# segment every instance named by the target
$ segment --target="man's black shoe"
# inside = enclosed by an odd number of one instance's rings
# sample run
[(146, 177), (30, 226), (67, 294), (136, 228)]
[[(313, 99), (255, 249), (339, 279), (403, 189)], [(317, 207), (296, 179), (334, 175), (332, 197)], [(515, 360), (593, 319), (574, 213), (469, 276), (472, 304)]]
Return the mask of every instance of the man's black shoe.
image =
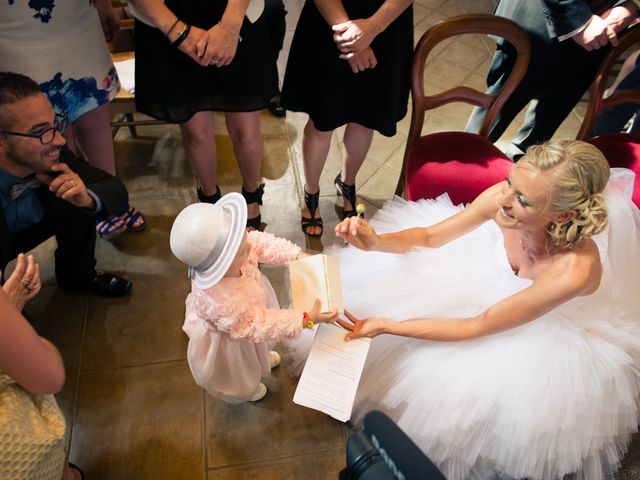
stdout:
[(68, 284), (66, 283), (58, 283), (63, 290), (88, 290), (97, 295), (105, 297), (119, 297), (127, 295), (133, 286), (131, 282), (115, 274), (107, 272), (97, 271), (93, 277), (85, 281), (81, 281)]

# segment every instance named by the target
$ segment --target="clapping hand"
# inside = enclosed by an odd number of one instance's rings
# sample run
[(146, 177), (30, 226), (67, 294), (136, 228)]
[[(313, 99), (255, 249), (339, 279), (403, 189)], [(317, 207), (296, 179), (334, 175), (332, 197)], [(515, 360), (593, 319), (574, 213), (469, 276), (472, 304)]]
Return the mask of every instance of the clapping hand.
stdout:
[(337, 322), (339, 325), (349, 331), (349, 333), (345, 335), (345, 341), (365, 337), (372, 338), (382, 333), (384, 326), (388, 321), (382, 317), (370, 317), (366, 319), (359, 319), (345, 309), (344, 313), (348, 320), (348, 321), (340, 319)]
[(77, 173), (73, 172), (67, 164), (63, 163), (57, 163), (52, 165), (50, 171), (58, 176), (53, 176), (46, 173), (37, 173), (36, 178), (41, 182), (48, 185), (50, 191), (60, 198), (68, 202), (77, 207), (91, 209), (95, 209), (96, 206), (94, 198), (89, 194), (83, 181)]
[(22, 253), (17, 256), (15, 269), (2, 287), (2, 288), (9, 298), (19, 311), (23, 309), (27, 301), (35, 297), (41, 289), (40, 272), (39, 264), (35, 260), (32, 255), (26, 256)]

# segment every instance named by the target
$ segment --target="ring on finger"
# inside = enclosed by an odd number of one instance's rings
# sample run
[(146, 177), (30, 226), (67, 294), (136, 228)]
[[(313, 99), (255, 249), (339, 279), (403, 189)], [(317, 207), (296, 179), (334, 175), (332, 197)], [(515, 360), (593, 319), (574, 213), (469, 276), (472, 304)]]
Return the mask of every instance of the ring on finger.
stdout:
[(29, 285), (30, 285), (31, 281), (26, 279), (22, 279), (21, 282), (22, 286), (28, 289)]

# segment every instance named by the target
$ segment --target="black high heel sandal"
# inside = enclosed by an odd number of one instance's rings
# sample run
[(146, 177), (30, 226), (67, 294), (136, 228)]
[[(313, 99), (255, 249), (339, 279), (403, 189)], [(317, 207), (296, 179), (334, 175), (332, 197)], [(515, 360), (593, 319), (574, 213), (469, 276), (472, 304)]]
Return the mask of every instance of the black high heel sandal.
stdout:
[[(323, 220), (321, 217), (315, 218), (315, 212), (317, 211), (319, 203), (319, 191), (314, 194), (310, 194), (304, 189), (304, 199), (306, 207), (309, 209), (310, 217), (301, 216), (301, 227), (303, 232), (311, 238), (320, 238), (323, 232)], [(310, 233), (306, 230), (314, 227), (320, 228), (320, 233)]]
[[(257, 203), (261, 206), (263, 205), (262, 198), (263, 197), (265, 184), (262, 182), (254, 192), (248, 192), (243, 187), (241, 192), (247, 204)], [(261, 225), (261, 214), (259, 214), (255, 217), (251, 218), (247, 218), (246, 227), (248, 228), (252, 228), (255, 230), (259, 230)]]
[(203, 203), (209, 203), (214, 204), (221, 199), (221, 193), (218, 185), (216, 185), (216, 192), (212, 195), (205, 195), (201, 187), (197, 187), (197, 196), (199, 201)]
[(349, 185), (343, 182), (341, 178), (340, 173), (338, 173), (334, 180), (334, 184), (337, 190), (337, 195), (341, 195), (348, 200), (352, 207), (350, 210), (343, 210), (343, 219), (345, 218), (352, 217), (356, 215), (356, 188), (355, 184)]

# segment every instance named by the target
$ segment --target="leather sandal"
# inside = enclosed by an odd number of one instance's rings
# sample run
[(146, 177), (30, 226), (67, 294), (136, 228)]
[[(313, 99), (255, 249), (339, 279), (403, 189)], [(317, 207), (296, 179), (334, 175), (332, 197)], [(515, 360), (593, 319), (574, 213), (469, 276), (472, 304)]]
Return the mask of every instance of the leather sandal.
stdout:
[[(241, 192), (247, 204), (256, 203), (262, 207), (262, 196), (263, 198), (265, 184), (262, 182), (254, 192), (249, 192), (242, 188)], [(255, 230), (259, 230), (261, 226), (261, 214), (259, 214), (255, 217), (247, 218), (246, 227), (248, 228), (252, 228)]]
[(337, 195), (341, 195), (345, 199), (351, 203), (352, 208), (348, 210), (343, 209), (343, 219), (345, 218), (352, 217), (356, 215), (356, 188), (355, 184), (349, 185), (343, 182), (341, 178), (340, 173), (335, 177), (334, 184), (337, 190)]
[(197, 196), (199, 201), (203, 203), (208, 203), (215, 204), (219, 200), (220, 200), (222, 196), (218, 185), (216, 185), (216, 192), (212, 195), (205, 195), (201, 187), (197, 187)]
[[(319, 191), (314, 194), (311, 194), (304, 190), (304, 198), (305, 204), (310, 213), (310, 217), (301, 216), (301, 227), (303, 232), (311, 238), (319, 238), (323, 232), (323, 219), (320, 217), (315, 218), (315, 212), (317, 211), (319, 204)], [(309, 233), (308, 229), (312, 228), (315, 227), (320, 227), (320, 233)]]
[(129, 206), (128, 210), (120, 216), (126, 221), (126, 229), (132, 231), (140, 231), (144, 230), (146, 226), (146, 222), (140, 211), (130, 205)]
[(104, 219), (96, 221), (96, 231), (97, 235), (106, 240), (110, 240), (127, 230), (127, 222), (119, 215), (112, 215)]

